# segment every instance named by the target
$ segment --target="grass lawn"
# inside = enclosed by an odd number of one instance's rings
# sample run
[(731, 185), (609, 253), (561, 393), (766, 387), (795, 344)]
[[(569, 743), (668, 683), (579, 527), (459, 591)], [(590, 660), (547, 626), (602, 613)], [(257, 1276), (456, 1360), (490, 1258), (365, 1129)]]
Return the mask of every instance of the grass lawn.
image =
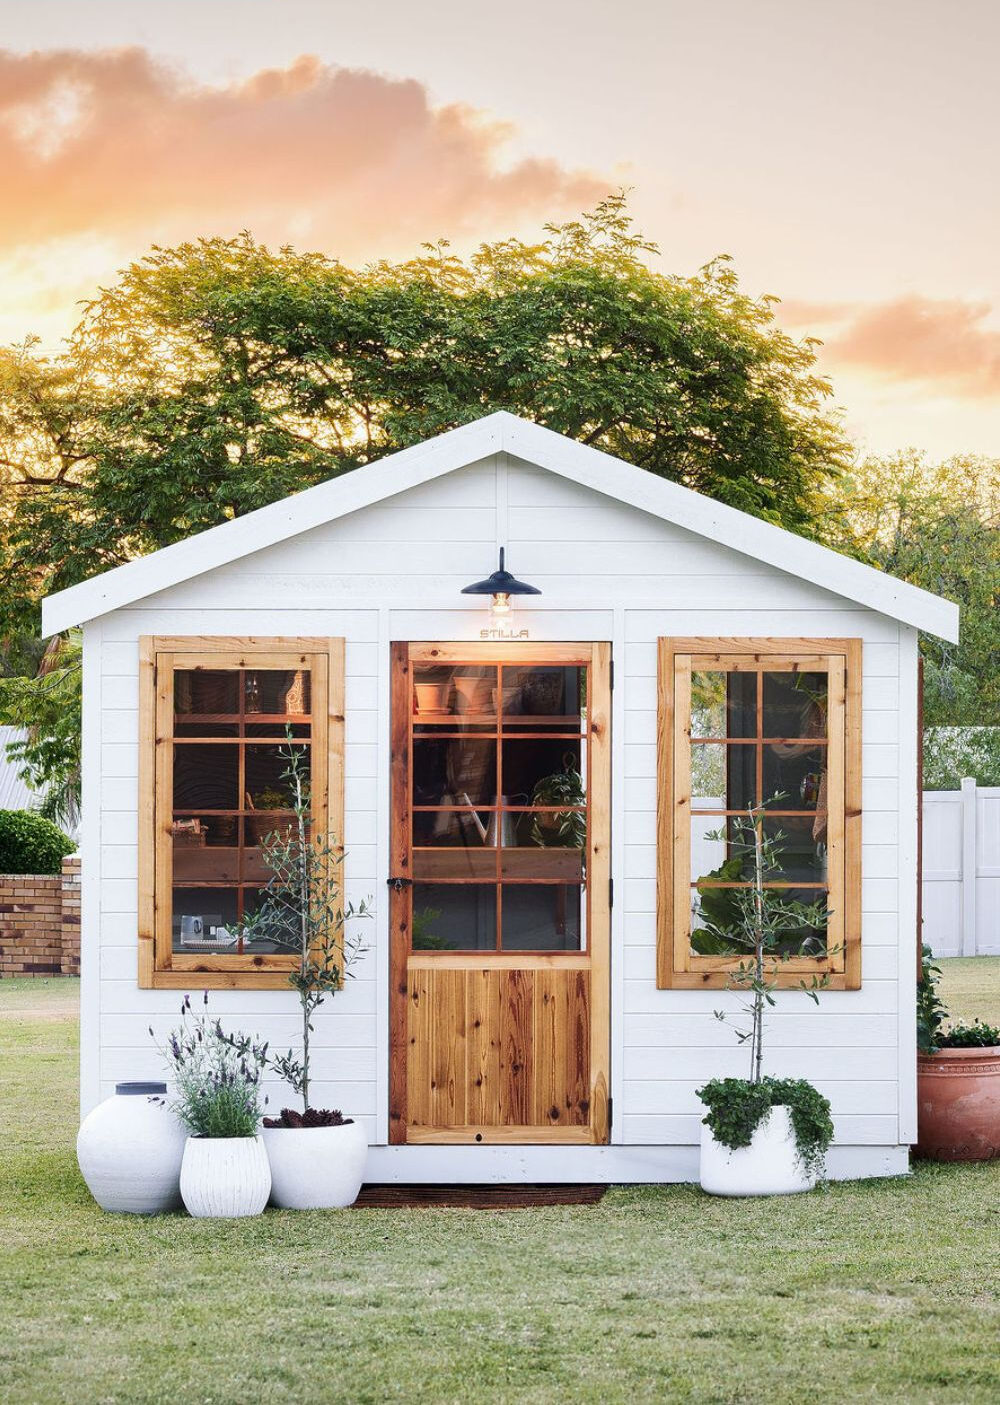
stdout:
[[(728, 1202), (708, 1198), (692, 1187), (614, 1189), (599, 1206), (495, 1212), (431, 1209), (268, 1214), (246, 1222), (198, 1222), (179, 1215), (149, 1220), (103, 1215), (90, 1200), (75, 1166), (77, 1032), (74, 982), (9, 981), (0, 984), (0, 1395), (6, 1405), (24, 1402), (197, 1402), (201, 1405), (274, 1405), (278, 1402), (717, 1402), (722, 1405), (876, 1401), (969, 1405), (1000, 1400), (1000, 1163), (963, 1167), (923, 1166), (907, 1180), (848, 1184), (788, 1200)], [(978, 992), (983, 982), (950, 962), (947, 970)]]
[(961, 1018), (968, 1020), (978, 1018), (995, 1025), (1000, 1025), (1000, 957), (941, 958), (937, 963), (941, 971), (939, 991), (953, 1019)]

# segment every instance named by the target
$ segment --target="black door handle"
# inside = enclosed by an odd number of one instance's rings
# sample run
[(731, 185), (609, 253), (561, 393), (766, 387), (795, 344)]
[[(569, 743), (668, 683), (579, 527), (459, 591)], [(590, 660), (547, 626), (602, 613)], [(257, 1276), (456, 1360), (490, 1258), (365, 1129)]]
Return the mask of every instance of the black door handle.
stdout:
[(398, 894), (406, 888), (412, 886), (412, 880), (408, 877), (397, 877), (388, 877), (387, 882)]

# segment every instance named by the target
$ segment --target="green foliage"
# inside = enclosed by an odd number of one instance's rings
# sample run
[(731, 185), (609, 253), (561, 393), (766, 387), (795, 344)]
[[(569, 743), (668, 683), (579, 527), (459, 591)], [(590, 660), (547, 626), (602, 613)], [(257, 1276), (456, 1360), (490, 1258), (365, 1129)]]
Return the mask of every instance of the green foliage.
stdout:
[(970, 1048), (992, 1048), (1000, 1045), (1000, 1028), (975, 1019), (971, 1022), (958, 1022), (950, 1026), (939, 1038), (938, 1047), (951, 1049)]
[(934, 963), (932, 950), (929, 945), (923, 943), (921, 955), (921, 975), (917, 987), (917, 1039), (919, 1052), (931, 1055), (940, 1045), (940, 1031), (949, 1013), (936, 988), (940, 978), (940, 968)]
[(76, 631), (50, 645), (42, 656), (40, 669), (30, 676), (0, 676), (0, 723), (26, 731), (26, 737), (7, 746), (8, 758), (18, 766), (20, 776), (42, 795), (41, 812), (53, 820), (74, 824), (79, 814), (82, 645), (81, 634)]
[(175, 1091), (170, 1106), (192, 1136), (210, 1138), (252, 1137), (257, 1134), (261, 1115), (260, 1081), (268, 1058), (268, 1047), (245, 1037), (225, 1034), (219, 1021), (208, 1015), (208, 994), (206, 990), (203, 1013), (192, 1015), (190, 996), (185, 996), (181, 1006), (182, 1024), (169, 1035), (166, 1044), (158, 1047), (166, 1060)]
[(930, 726), (1000, 726), (1000, 460), (960, 455), (934, 465), (913, 450), (883, 458), (868, 458), (832, 488), (824, 524), (817, 527), (828, 543), (917, 585), (958, 602), (962, 610), (962, 641), (956, 646), (926, 635), (920, 641), (925, 663), (925, 725)]
[(403, 263), (352, 269), (319, 254), (272, 251), (245, 235), (156, 249), (89, 304), (65, 354), (51, 358), (29, 345), (0, 357), (0, 455), (16, 488), (13, 511), (0, 520), (8, 585), (0, 636), (31, 620), (39, 596), (498, 409), (508, 410), (793, 530), (809, 531), (816, 492), (849, 458), (839, 424), (823, 410), (830, 387), (815, 371), (815, 345), (790, 339), (774, 321), (772, 300), (747, 297), (724, 257), (687, 279), (652, 271), (654, 247), (633, 232), (623, 196), (615, 196), (576, 222), (550, 227), (538, 244), (502, 239), (461, 260), (442, 243)]
[(704, 1121), (718, 1142), (733, 1149), (748, 1147), (756, 1129), (773, 1106), (787, 1106), (790, 1111), (799, 1163), (808, 1176), (823, 1176), (825, 1156), (833, 1137), (830, 1103), (806, 1080), (764, 1078), (757, 1082), (736, 1078), (714, 1079), (698, 1090), (698, 1096), (708, 1110)]
[[(563, 811), (532, 816), (531, 841), (542, 847), (583, 848), (586, 842), (586, 816), (580, 809), (568, 809)], [(584, 784), (581, 773), (576, 769), (571, 755), (565, 759), (563, 770), (539, 779), (534, 786), (531, 799), (532, 806), (546, 807), (565, 806), (583, 806), (585, 802)]]
[[(283, 774), (288, 797), (283, 803), (294, 810), (295, 822), (289, 831), (272, 833), (262, 843), (262, 861), (271, 874), (260, 908), (246, 919), (240, 933), (248, 941), (264, 937), (295, 953), (299, 960), (288, 981), (298, 995), (302, 1020), (302, 1051), (269, 1056), (270, 1068), (302, 1098), (304, 1111), (309, 1111), (312, 1017), (327, 997), (342, 989), (345, 978), (352, 975), (351, 966), (366, 948), (348, 932), (348, 922), (370, 915), (366, 901), (356, 906), (344, 902), (341, 878), (343, 853), (330, 835), (311, 832), (312, 802), (306, 759), (301, 745), (296, 745), (289, 726), (283, 756), (288, 764)], [(249, 1046), (245, 1037), (237, 1046), (242, 1053)]]
[(37, 874), (54, 875), (60, 872), (62, 858), (73, 853), (76, 847), (75, 843), (48, 819), (32, 811), (13, 810), (0, 812), (0, 874)]
[(433, 925), (443, 915), (441, 910), (427, 907), (421, 909), (413, 908), (411, 920), (411, 942), (413, 950), (450, 950), (454, 948), (452, 943), (432, 931)]
[(924, 732), (923, 771), (923, 785), (925, 790), (959, 790), (963, 778), (974, 778), (979, 786), (1000, 786), (1000, 726), (966, 727), (927, 727)]

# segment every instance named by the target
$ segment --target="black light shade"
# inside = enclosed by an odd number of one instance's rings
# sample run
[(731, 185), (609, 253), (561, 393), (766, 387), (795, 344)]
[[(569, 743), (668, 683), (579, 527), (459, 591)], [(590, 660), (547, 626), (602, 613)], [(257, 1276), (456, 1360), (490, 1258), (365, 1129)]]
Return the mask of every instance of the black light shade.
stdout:
[(499, 568), (490, 577), (464, 587), (460, 593), (467, 594), (500, 595), (539, 595), (543, 593), (537, 588), (519, 580), (506, 570), (504, 564), (505, 549), (500, 547), (499, 558)]

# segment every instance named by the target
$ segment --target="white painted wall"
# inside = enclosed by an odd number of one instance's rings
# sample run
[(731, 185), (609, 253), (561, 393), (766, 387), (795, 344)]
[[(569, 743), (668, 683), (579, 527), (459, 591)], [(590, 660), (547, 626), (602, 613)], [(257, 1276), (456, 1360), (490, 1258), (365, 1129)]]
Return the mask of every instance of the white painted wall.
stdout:
[[(638, 1179), (688, 1175), (701, 1114), (694, 1090), (709, 1076), (744, 1071), (745, 1058), (712, 1012), (733, 999), (721, 992), (659, 991), (655, 986), (656, 639), (660, 635), (854, 636), (863, 638), (863, 988), (823, 994), (818, 1012), (804, 994), (783, 993), (771, 1025), (769, 1071), (811, 1078), (833, 1101), (840, 1174), (901, 1170), (906, 1158), (894, 1150), (914, 1134), (912, 1003), (915, 860), (915, 631), (832, 594), (564, 479), (500, 454), (107, 615), (86, 630), (83, 1104), (86, 1110), (120, 1078), (154, 1076), (160, 1066), (146, 1026), (165, 1032), (178, 1012), (180, 996), (136, 986), (137, 641), (142, 634), (343, 635), (346, 639), (346, 877), (350, 896), (376, 899), (369, 950), (355, 980), (317, 1016), (318, 1099), (362, 1119), (374, 1143), (387, 1140), (388, 643), (401, 639), (478, 639), (486, 615), (481, 601), (458, 592), (494, 567), (497, 548), (506, 544), (508, 567), (545, 592), (520, 604), (517, 619), (536, 640), (611, 640), (616, 666), (613, 724), (613, 853), (612, 1078), (615, 1148), (560, 1150), (562, 1180), (571, 1154), (587, 1176)], [(496, 1179), (547, 1174), (547, 1149), (473, 1149), (476, 1163), (448, 1148), (389, 1148), (373, 1157), (379, 1179), (486, 1175)], [(213, 992), (212, 1008), (279, 1045), (294, 1038), (295, 1006), (290, 992)]]

